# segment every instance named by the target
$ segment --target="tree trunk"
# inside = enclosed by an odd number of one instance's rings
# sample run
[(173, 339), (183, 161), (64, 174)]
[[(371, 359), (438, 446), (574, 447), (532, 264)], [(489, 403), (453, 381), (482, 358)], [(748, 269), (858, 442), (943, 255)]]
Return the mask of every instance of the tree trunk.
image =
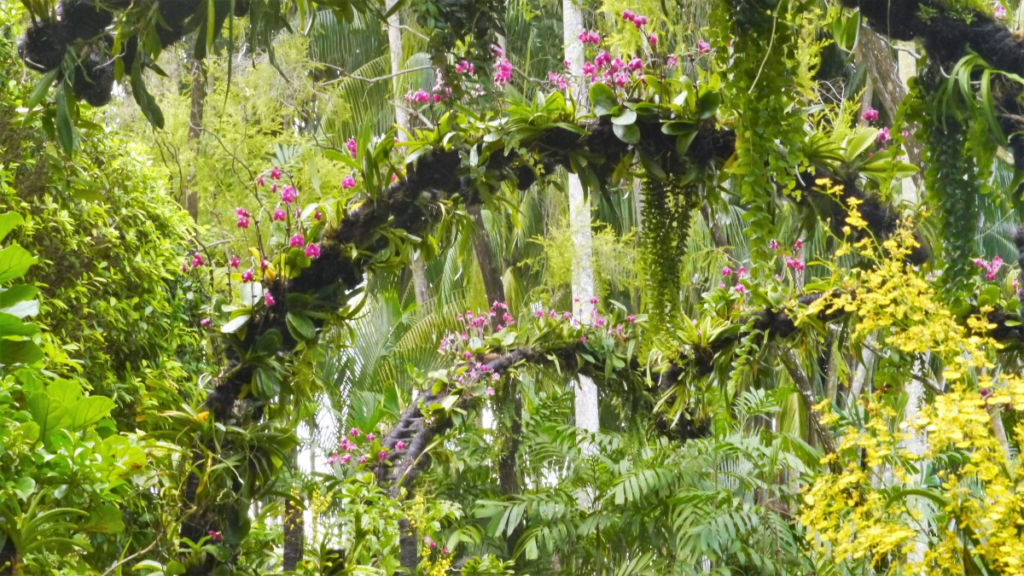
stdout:
[[(206, 88), (202, 61), (196, 60), (192, 64), (191, 100), (188, 138), (189, 142), (194, 144), (198, 158), (199, 152), (199, 141), (203, 128), (203, 120), (206, 92)], [(185, 207), (193, 221), (198, 221), (198, 193), (195, 187), (195, 169), (193, 165), (189, 178), (189, 182), (185, 198)]]
[[(568, 178), (569, 216), (576, 256), (573, 268), (572, 291), (575, 313), (581, 322), (590, 323), (594, 307), (589, 300), (596, 295), (592, 264), (592, 244), (591, 213), (589, 199), (585, 194), (580, 179), (571, 173)], [(582, 13), (573, 0), (564, 0), (563, 5), (563, 38), (565, 49), (565, 58), (572, 78), (581, 78), (584, 60), (583, 44), (575, 38), (583, 27)], [(597, 387), (590, 378), (582, 375), (577, 379), (575, 408), (576, 426), (590, 432), (596, 432), (599, 427)], [(579, 83), (573, 86), (577, 94), (581, 111), (586, 108), (585, 91)], [(582, 442), (581, 449), (584, 454), (591, 454), (593, 449), (588, 442)]]
[(302, 560), (304, 547), (304, 520), (302, 508), (291, 498), (287, 498), (285, 504), (284, 524), (283, 567), (284, 571), (294, 571), (298, 564)]
[[(888, 44), (882, 37), (867, 27), (862, 25), (860, 31), (859, 49), (863, 57), (863, 62), (872, 81), (872, 85), (887, 112), (891, 115), (895, 113), (900, 104), (907, 95), (907, 89), (901, 78)], [(921, 157), (921, 145), (909, 134), (905, 147), (910, 163), (920, 167)], [(915, 182), (919, 183), (917, 175)]]

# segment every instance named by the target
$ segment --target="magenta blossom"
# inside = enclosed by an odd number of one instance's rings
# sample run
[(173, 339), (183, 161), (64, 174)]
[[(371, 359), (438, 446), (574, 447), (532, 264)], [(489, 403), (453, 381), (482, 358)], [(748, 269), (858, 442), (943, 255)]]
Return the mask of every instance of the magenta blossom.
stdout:
[(242, 272), (241, 279), (243, 283), (248, 283), (254, 281), (254, 273), (252, 269)]
[(256, 184), (261, 187), (264, 186), (264, 176), (265, 175), (261, 174), (257, 177)]
[(601, 67), (610, 64), (612, 60), (610, 55), (607, 51), (601, 50), (595, 58), (594, 63), (597, 67)]
[(209, 530), (208, 534), (212, 542), (217, 543), (221, 542), (223, 538), (220, 532), (213, 530)]
[(709, 43), (701, 39), (698, 43), (698, 54), (703, 55), (710, 53), (711, 47)]
[(366, 440), (371, 442), (375, 440), (376, 438), (375, 434), (374, 434), (371, 432), (366, 435)]
[(351, 454), (344, 454), (339, 457), (340, 462), (343, 464), (348, 464), (351, 460)]
[(310, 258), (318, 258), (321, 252), (319, 247), (315, 244), (311, 243), (306, 246), (305, 255)]
[(354, 437), (358, 437), (361, 435), (361, 431), (357, 428), (352, 428), (349, 433), (349, 436)]
[(385, 449), (381, 449), (378, 454), (378, 458), (381, 460), (385, 460), (388, 454), (387, 450)]
[(801, 250), (803, 247), (803, 240), (802, 238), (798, 238), (795, 242), (793, 246), (794, 251), (795, 250)]
[(205, 318), (200, 321), (200, 326), (202, 327), (206, 327), (210, 325), (211, 321), (209, 318)]
[(236, 226), (239, 228), (246, 229), (250, 226), (250, 219), (248, 216), (238, 215)]
[(862, 119), (869, 122), (873, 121), (877, 121), (879, 117), (879, 111), (869, 106), (866, 110), (862, 115)]
[(658, 42), (658, 36), (653, 33), (649, 35), (648, 40), (649, 43), (652, 48), (657, 46)]
[(350, 175), (345, 177), (342, 181), (342, 185), (343, 189), (349, 189), (355, 187), (356, 183), (353, 176)]
[(495, 395), (495, 391), (492, 387), (488, 386), (485, 390), (485, 394), (488, 396), (493, 396)]
[(678, 57), (674, 55), (671, 55), (666, 58), (666, 67), (670, 68), (674, 68), (678, 66)]
[(631, 314), (626, 317), (627, 322), (633, 324), (631, 323), (635, 323), (636, 320), (634, 315)]
[(274, 210), (273, 216), (273, 220), (278, 221), (285, 221), (287, 217), (287, 212), (283, 209), (279, 208)]
[(776, 251), (780, 249), (780, 247), (778, 243), (775, 239), (772, 239), (769, 243), (769, 248), (772, 250), (776, 250)]
[(648, 23), (648, 19), (644, 16), (638, 15), (632, 20), (636, 28), (639, 29), (643, 26)]
[(366, 457), (364, 456), (360, 456), (358, 460), (358, 463), (361, 464), (365, 464), (366, 462)]
[(721, 274), (724, 276), (730, 276), (732, 275), (733, 271), (730, 267), (726, 266), (721, 269)]
[(994, 10), (994, 16), (998, 19), (1004, 19), (1007, 13), (1007, 10), (1003, 4), (996, 2)]
[(291, 247), (301, 247), (305, 245), (305, 240), (301, 233), (297, 233), (291, 237), (289, 242)]
[(395, 449), (397, 450), (401, 450), (405, 449), (406, 445), (407, 444), (403, 441), (397, 441), (395, 445)]
[(882, 127), (879, 131), (877, 138), (877, 142), (885, 142), (891, 139), (890, 131), (890, 127)]
[(629, 62), (626, 67), (632, 72), (634, 72), (642, 68), (643, 68), (643, 63), (641, 59), (637, 57), (633, 57)]
[(275, 165), (271, 170), (269, 174), (272, 179), (276, 180), (280, 180), (282, 176), (282, 172), (280, 168)]
[(235, 268), (237, 269), (240, 265), (240, 259), (235, 255), (233, 255), (229, 263), (229, 264), (231, 268)]
[(192, 258), (191, 263), (191, 267), (194, 269), (202, 266), (206, 263), (203, 258), (199, 253), (195, 253)]
[(455, 71), (460, 74), (472, 74), (475, 72), (474, 65), (465, 60), (461, 60), (455, 67)]
[(357, 154), (357, 141), (353, 138), (346, 142), (346, 146), (350, 153), (353, 158), (355, 158)]
[(636, 14), (630, 10), (624, 10), (621, 16), (622, 20), (632, 22), (636, 18)]
[(428, 546), (431, 550), (436, 548), (436, 544), (430, 537), (426, 537), (424, 540), (424, 544)]
[(746, 277), (749, 273), (747, 269), (742, 266), (737, 269), (737, 275), (742, 278), (742, 277)]
[(291, 186), (285, 186), (281, 193), (281, 200), (289, 204), (293, 202), (296, 198), (298, 194), (297, 190)]
[(267, 290), (264, 294), (264, 303), (266, 307), (270, 307), (274, 306), (276, 302), (271, 292)]

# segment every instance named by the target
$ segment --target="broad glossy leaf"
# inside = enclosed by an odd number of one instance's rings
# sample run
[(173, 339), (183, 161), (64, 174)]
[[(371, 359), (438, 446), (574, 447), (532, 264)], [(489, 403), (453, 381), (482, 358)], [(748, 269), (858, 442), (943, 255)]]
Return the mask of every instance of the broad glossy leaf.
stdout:
[(4, 312), (0, 312), (0, 337), (7, 336), (28, 336), (37, 333), (39, 329), (36, 325), (30, 323), (26, 323), (16, 316)]
[(305, 315), (289, 312), (286, 317), (286, 323), (291, 334), (298, 340), (312, 340), (316, 335), (316, 328), (314, 323)]
[(22, 277), (32, 265), (36, 262), (36, 258), (21, 246), (15, 244), (0, 250), (0, 282), (4, 282)]
[(0, 363), (6, 366), (10, 366), (20, 364), (31, 364), (40, 360), (43, 358), (43, 351), (34, 342), (25, 341), (0, 340)]
[(109, 414), (115, 405), (112, 399), (101, 396), (89, 396), (81, 399), (68, 409), (71, 420), (70, 424), (70, 428), (75, 431), (82, 430), (98, 422)]
[(24, 219), (20, 214), (13, 212), (8, 212), (0, 215), (0, 240), (3, 240), (8, 235), (10, 231), (24, 223)]
[(640, 133), (639, 128), (635, 125), (613, 125), (613, 131), (620, 140), (628, 144), (637, 144), (640, 140)]
[(92, 510), (87, 521), (78, 528), (86, 532), (93, 532), (111, 534), (119, 533), (123, 531), (125, 527), (120, 510), (112, 504), (102, 504)]
[(598, 116), (610, 114), (615, 107), (619, 105), (614, 92), (609, 86), (601, 82), (597, 82), (591, 86), (589, 94), (594, 113)]

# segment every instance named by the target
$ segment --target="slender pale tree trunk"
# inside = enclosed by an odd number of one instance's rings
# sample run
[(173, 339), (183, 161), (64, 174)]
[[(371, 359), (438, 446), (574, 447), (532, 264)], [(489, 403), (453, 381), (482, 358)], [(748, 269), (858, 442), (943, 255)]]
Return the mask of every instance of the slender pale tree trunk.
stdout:
[[(590, 301), (595, 294), (594, 277), (592, 265), (592, 240), (590, 203), (585, 195), (580, 179), (571, 173), (568, 178), (569, 216), (576, 256), (573, 268), (572, 289), (575, 313), (581, 322), (590, 322), (594, 308)], [(580, 109), (585, 105), (585, 88), (581, 82), (584, 59), (584, 46), (576, 38), (583, 25), (582, 13), (573, 0), (563, 0), (563, 34), (565, 49), (565, 57), (574, 80), (574, 86)], [(599, 429), (597, 389), (593, 381), (588, 377), (580, 375), (577, 381), (575, 406), (576, 426), (591, 433)], [(581, 447), (584, 453), (592, 453), (592, 447), (585, 441)]]
[[(198, 158), (199, 153), (200, 139), (203, 129), (203, 120), (206, 92), (206, 85), (203, 68), (203, 61), (194, 59), (191, 69), (191, 95), (188, 140), (194, 147)], [(198, 222), (198, 192), (195, 187), (195, 165), (190, 170), (187, 189), (185, 193), (184, 203), (186, 210), (194, 222)]]
[[(405, 137), (404, 132), (410, 130), (410, 116), (408, 110), (404, 107), (400, 88), (401, 77), (397, 74), (402, 70), (404, 58), (400, 17), (399, 11), (396, 10), (387, 20), (387, 24), (389, 45), (392, 81), (396, 125), (400, 128), (398, 138), (404, 141)], [(418, 252), (413, 258), (410, 264), (415, 298), (418, 305), (423, 306), (429, 299), (429, 291), (424, 263)], [(390, 10), (397, 4), (397, 0), (386, 0), (386, 10)]]

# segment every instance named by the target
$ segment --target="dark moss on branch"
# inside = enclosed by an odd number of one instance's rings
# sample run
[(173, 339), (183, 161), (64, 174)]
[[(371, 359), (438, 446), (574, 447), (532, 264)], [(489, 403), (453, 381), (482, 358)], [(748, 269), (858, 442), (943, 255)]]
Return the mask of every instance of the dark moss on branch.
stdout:
[(68, 42), (60, 24), (54, 21), (36, 21), (28, 27), (18, 45), (18, 55), (30, 69), (44, 73), (58, 68), (62, 63), (67, 47)]
[(114, 80), (114, 63), (112, 59), (102, 57), (106, 56), (94, 52), (79, 64), (76, 68), (72, 86), (76, 99), (83, 100), (95, 107), (104, 106), (111, 100)]
[(113, 21), (113, 13), (96, 4), (93, 0), (62, 0), (58, 6), (58, 13), (66, 38), (70, 42), (95, 38), (102, 34)]

